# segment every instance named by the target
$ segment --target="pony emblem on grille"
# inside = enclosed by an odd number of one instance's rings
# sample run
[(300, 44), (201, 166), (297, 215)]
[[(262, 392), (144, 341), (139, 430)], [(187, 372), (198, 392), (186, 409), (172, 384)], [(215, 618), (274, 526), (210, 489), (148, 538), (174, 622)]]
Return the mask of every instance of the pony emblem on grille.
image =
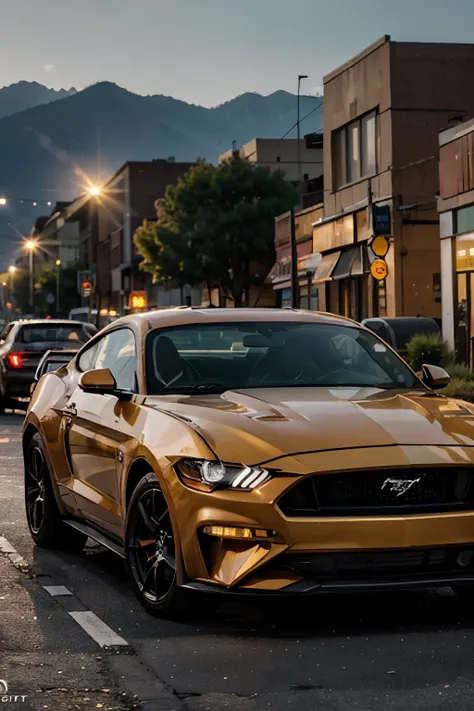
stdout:
[(388, 487), (390, 487), (389, 489), (390, 493), (394, 493), (396, 497), (400, 497), (410, 490), (412, 486), (421, 481), (421, 477), (414, 479), (388, 478), (382, 483), (381, 491)]

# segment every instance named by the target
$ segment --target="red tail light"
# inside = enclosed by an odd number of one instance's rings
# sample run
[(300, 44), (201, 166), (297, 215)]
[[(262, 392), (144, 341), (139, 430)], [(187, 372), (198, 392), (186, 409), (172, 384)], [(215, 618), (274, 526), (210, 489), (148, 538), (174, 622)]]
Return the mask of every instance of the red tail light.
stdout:
[(25, 354), (19, 353), (10, 353), (7, 357), (8, 362), (10, 366), (10, 367), (18, 369), (23, 367), (23, 355)]

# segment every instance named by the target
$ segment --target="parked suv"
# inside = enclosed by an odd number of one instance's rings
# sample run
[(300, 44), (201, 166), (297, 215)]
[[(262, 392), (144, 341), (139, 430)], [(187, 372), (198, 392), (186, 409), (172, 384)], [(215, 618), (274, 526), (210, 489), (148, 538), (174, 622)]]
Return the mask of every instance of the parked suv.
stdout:
[(441, 326), (439, 320), (428, 317), (376, 317), (363, 320), (362, 325), (371, 330), (384, 340), (398, 352), (402, 357), (406, 358), (408, 353), (407, 345), (414, 336), (420, 334), (433, 335), (441, 335)]
[(4, 330), (0, 342), (0, 414), (2, 414), (11, 401), (15, 401), (29, 396), (32, 383), (34, 382), (37, 368), (44, 354), (50, 350), (79, 350), (91, 337), (98, 330), (91, 324), (67, 320), (31, 320), (13, 322)]

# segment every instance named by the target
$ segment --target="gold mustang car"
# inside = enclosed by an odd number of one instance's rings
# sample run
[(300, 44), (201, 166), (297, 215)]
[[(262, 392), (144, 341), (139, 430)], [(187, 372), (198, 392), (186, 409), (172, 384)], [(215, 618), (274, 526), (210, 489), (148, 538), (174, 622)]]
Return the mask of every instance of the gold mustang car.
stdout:
[(188, 589), (239, 595), (307, 595), (315, 593), (449, 586), (460, 592), (474, 593), (474, 407), (435, 393), (450, 380), (442, 369), (425, 365), (422, 380), (375, 334), (351, 321), (335, 316), (288, 309), (176, 309), (134, 315), (118, 320), (93, 337), (70, 363), (42, 377), (34, 390), (23, 430), (27, 521), (34, 540), (39, 546), (81, 548), (89, 536), (124, 557), (136, 595), (148, 610), (159, 615), (176, 615), (188, 605)]

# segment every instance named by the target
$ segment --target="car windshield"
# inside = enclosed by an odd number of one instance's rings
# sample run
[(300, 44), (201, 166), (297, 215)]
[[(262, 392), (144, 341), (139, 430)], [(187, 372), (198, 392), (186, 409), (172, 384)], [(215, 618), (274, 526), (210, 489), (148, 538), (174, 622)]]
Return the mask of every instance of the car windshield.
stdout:
[(384, 389), (424, 387), (421, 382), (399, 358), (371, 332), (356, 327), (335, 324), (288, 322), (251, 322), (239, 323), (194, 324), (185, 326), (151, 330), (146, 339), (146, 368), (148, 392), (152, 394), (194, 392), (222, 392), (229, 389), (308, 386), (321, 387), (371, 387)]
[(60, 324), (52, 324), (47, 326), (31, 325), (25, 325), (19, 331), (16, 337), (16, 341), (29, 344), (40, 343), (61, 342), (82, 344), (87, 342), (92, 334), (88, 334), (80, 325)]

